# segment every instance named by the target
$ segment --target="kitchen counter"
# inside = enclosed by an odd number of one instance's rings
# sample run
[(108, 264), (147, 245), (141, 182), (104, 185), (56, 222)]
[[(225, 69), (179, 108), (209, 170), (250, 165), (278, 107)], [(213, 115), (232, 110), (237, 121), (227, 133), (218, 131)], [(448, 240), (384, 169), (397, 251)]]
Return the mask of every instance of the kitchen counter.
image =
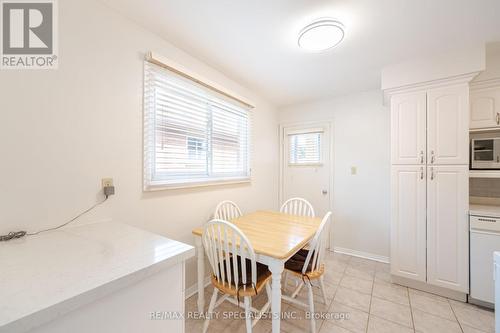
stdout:
[(469, 207), (469, 214), (472, 215), (487, 216), (496, 217), (500, 217), (500, 205), (496, 205), (474, 204), (470, 204)]
[(182, 262), (194, 255), (194, 247), (130, 226), (114, 222), (97, 223), (65, 228), (19, 239), (0, 243), (0, 332), (24, 332), (59, 318), (70, 312), (147, 278)]

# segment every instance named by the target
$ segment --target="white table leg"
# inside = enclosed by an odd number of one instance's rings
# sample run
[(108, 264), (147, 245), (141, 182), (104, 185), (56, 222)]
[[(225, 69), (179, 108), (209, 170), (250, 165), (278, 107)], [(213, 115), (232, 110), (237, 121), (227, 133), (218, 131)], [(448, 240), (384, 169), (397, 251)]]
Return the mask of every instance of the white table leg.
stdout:
[(272, 302), (271, 306), (272, 314), (272, 333), (280, 333), (281, 306), (281, 277), (284, 267), (283, 261), (279, 260), (272, 260), (268, 267), (272, 274)]
[(195, 242), (197, 254), (197, 277), (198, 297), (197, 302), (198, 308), (198, 312), (202, 313), (204, 310), (205, 301), (204, 296), (204, 281), (205, 273), (204, 250), (201, 238), (199, 237), (195, 237)]

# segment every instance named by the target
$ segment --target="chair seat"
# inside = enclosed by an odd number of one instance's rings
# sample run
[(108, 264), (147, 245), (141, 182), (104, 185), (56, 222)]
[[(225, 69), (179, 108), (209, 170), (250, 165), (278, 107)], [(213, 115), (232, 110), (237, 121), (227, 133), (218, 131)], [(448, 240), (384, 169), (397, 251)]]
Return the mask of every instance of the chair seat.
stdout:
[[(290, 258), (285, 264), (285, 269), (295, 275), (303, 276), (302, 271), (307, 257), (309, 253), (309, 250), (303, 248)], [(307, 269), (304, 275), (311, 279), (317, 279), (321, 277), (324, 273), (324, 265), (322, 264), (318, 270), (313, 271), (311, 267), (312, 265), (311, 260), (308, 265)]]
[[(241, 264), (241, 260), (239, 257), (237, 261), (238, 265), (238, 275), (240, 278), (240, 287), (236, 286), (234, 280), (234, 268), (232, 259), (229, 258), (232, 280), (230, 285), (228, 281), (228, 276), (226, 268), (226, 259), (223, 264), (225, 275), (225, 280), (221, 281), (217, 280), (217, 276), (212, 273), (211, 281), (214, 286), (223, 293), (235, 296), (239, 295), (241, 297), (257, 295), (264, 287), (271, 277), (271, 273), (266, 265), (256, 263), (256, 270), (257, 280), (255, 288), (251, 285), (252, 278), (251, 277), (251, 261), (246, 258), (246, 280), (248, 284), (244, 286), (242, 284), (242, 278), (243, 274)], [(222, 278), (221, 271), (219, 267), (219, 274)]]

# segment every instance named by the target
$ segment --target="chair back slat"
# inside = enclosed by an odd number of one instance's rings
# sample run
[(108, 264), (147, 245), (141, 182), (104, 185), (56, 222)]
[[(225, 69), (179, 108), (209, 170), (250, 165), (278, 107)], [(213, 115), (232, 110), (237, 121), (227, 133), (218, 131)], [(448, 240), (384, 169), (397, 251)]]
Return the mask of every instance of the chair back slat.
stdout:
[(311, 264), (311, 271), (315, 271), (320, 269), (323, 262), (324, 253), (328, 237), (328, 226), (330, 222), (331, 212), (327, 212), (323, 218), (321, 223), (312, 241), (310, 242), (309, 251), (303, 266), (302, 273), (305, 274), (310, 262)]
[(302, 198), (290, 198), (281, 206), (280, 211), (281, 212), (293, 215), (305, 216), (310, 217), (314, 217), (315, 215), (314, 210), (311, 204), (306, 200)]
[[(226, 271), (228, 284), (231, 285), (232, 281), (232, 273), (230, 267), (231, 269), (230, 252), (226, 250), (224, 251), (225, 257), (225, 269)], [(225, 244), (229, 244), (228, 241), (227, 229), (225, 227), (223, 230), (224, 234), (224, 238), (223, 240)]]
[[(216, 264), (220, 261), (218, 260), (217, 245), (217, 238), (215, 233), (216, 231), (216, 225), (212, 225), (205, 229), (207, 230), (206, 231), (207, 236), (206, 238), (207, 246), (205, 246), (206, 251), (209, 255), (209, 261)], [(213, 273), (216, 274), (217, 280), (221, 280), (220, 272), (218, 269)]]
[(227, 221), (231, 221), (231, 220), (241, 216), (242, 214), (240, 208), (234, 202), (227, 200), (220, 202), (216, 207), (214, 215), (214, 219), (219, 219)]
[[(211, 266), (213, 274), (219, 283), (225, 286), (231, 287), (231, 285), (245, 289), (251, 287), (250, 284), (255, 285), (257, 281), (257, 273), (255, 255), (253, 248), (250, 242), (240, 229), (228, 221), (215, 219), (205, 224), (202, 236), (203, 245)], [(247, 280), (247, 260), (250, 261), (249, 271), (250, 280)], [(238, 268), (241, 267), (241, 273)]]
[[(238, 263), (238, 259), (237, 252), (238, 254), (236, 239), (236, 233), (232, 233), (231, 244), (232, 252), (232, 259), (233, 267), (237, 267)], [(234, 275), (234, 281), (236, 286), (239, 285), (240, 281), (240, 278), (238, 274)]]
[(242, 276), (242, 281), (243, 285), (245, 285), (250, 281), (247, 281), (246, 259), (245, 251), (243, 248), (243, 244), (240, 244), (240, 252), (239, 250), (240, 256), (240, 260)]
[(223, 245), (222, 232), (222, 228), (218, 227), (217, 230), (218, 231), (217, 236), (217, 248), (219, 268), (222, 281), (226, 281), (225, 276), (226, 278), (225, 269), (222, 267), (224, 263), (223, 250), (224, 250)]

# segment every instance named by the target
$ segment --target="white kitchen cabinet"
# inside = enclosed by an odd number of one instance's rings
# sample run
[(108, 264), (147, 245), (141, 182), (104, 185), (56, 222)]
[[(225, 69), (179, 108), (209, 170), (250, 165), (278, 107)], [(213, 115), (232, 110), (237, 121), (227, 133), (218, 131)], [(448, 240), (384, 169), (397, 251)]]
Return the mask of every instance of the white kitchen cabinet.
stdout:
[(469, 126), (469, 89), (467, 85), (461, 85), (437, 88), (428, 90), (427, 95), (427, 160), (429, 164), (435, 164), (439, 165), (446, 164), (451, 165), (468, 164), (469, 160), (468, 154), (469, 140), (468, 132)]
[(391, 100), (391, 135), (392, 139), (391, 152), (391, 160), (392, 164), (409, 164), (413, 165), (420, 164), (425, 164), (426, 140), (426, 92), (418, 92), (420, 93), (401, 94), (393, 96)]
[(470, 96), (471, 101), (470, 124), (470, 129), (493, 128), (500, 128), (500, 86), (498, 87), (472, 90)]
[(400, 283), (457, 299), (463, 299), (468, 291), (469, 272), (468, 267), (469, 250), (468, 237), (468, 200), (469, 130), (470, 111), (469, 106), (469, 83), (474, 75), (470, 74), (462, 77), (403, 87), (389, 92), (391, 101), (391, 275)]
[(461, 292), (467, 293), (469, 289), (468, 276), (468, 260), (469, 256), (468, 249), (468, 166), (457, 166), (442, 165), (438, 166), (428, 166), (427, 175), (427, 282), (434, 285)]
[(426, 281), (426, 166), (393, 166), (391, 172), (391, 274), (419, 281)]

